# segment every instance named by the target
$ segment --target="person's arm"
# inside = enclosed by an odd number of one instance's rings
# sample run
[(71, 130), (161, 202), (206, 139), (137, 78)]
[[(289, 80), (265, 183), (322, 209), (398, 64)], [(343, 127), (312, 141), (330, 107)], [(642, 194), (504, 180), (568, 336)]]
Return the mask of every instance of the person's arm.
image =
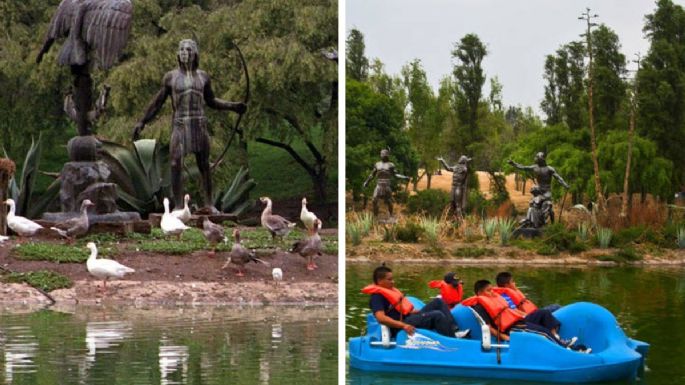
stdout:
[(570, 187), (556, 171), (554, 168), (550, 167), (550, 170), (551, 168), (553, 174), (552, 174), (555, 179), (567, 189), (571, 188)]
[(404, 180), (409, 180), (410, 178), (410, 177), (397, 173), (395, 169), (394, 164), (391, 167), (391, 171), (396, 178)]
[(415, 331), (415, 327), (406, 323), (396, 320), (386, 315), (384, 311), (380, 310), (373, 313), (378, 322), (391, 328), (404, 330), (408, 335), (413, 335)]
[(205, 73), (200, 74), (205, 78), (204, 94), (204, 98), (207, 105), (211, 108), (219, 110), (230, 110), (241, 114), (246, 111), (246, 105), (241, 102), (232, 102), (223, 100), (216, 97), (213, 92), (210, 79)]
[(450, 167), (442, 157), (440, 157), (437, 159), (445, 170), (448, 171), (452, 172), (453, 171)]
[(532, 171), (534, 169), (535, 165), (532, 165), (528, 166), (522, 165), (510, 159), (508, 160), (508, 164), (509, 164), (520, 170), (528, 171)]
[(172, 75), (170, 71), (164, 76), (161, 88), (149, 104), (143, 117), (135, 126), (133, 132), (133, 141), (138, 140), (141, 133), (147, 123), (153, 119), (159, 112), (163, 106), (166, 99), (171, 93), (171, 79)]
[(377, 171), (377, 170), (375, 166), (373, 170), (371, 173), (366, 179), (363, 184), (363, 188), (366, 188), (368, 184), (376, 175)]

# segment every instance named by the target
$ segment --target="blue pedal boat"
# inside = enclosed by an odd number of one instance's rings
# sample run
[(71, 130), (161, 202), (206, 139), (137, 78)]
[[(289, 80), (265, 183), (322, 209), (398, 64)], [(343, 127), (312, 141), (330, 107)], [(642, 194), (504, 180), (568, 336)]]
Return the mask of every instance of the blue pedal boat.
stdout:
[[(566, 349), (542, 335), (529, 332), (511, 332), (509, 341), (498, 342), (491, 337), (488, 327), (472, 308), (458, 305), (451, 311), (461, 329), (471, 329), (470, 338), (461, 339), (446, 337), (432, 331), (420, 329), (411, 337), (401, 330), (395, 338), (391, 338), (389, 328), (378, 323), (372, 313), (367, 316), (367, 335), (350, 339), (348, 348), (351, 368), (366, 371), (521, 380), (570, 383), (578, 383), (621, 380), (634, 380), (644, 368), (644, 361), (649, 348), (649, 344), (627, 337), (612, 314), (600, 305), (584, 302), (566, 305), (553, 313), (563, 323), (560, 332), (563, 338), (578, 337), (578, 343), (592, 348), (592, 353), (586, 354)], [(425, 304), (416, 298), (408, 297), (418, 310)]]

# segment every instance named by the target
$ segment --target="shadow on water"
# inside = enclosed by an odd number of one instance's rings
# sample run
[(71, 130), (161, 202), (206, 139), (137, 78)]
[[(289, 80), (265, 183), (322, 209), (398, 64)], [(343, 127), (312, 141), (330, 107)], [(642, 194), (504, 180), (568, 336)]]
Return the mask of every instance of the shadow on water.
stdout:
[(205, 307), (183, 308), (76, 307), (33, 311), (16, 308), (0, 310), (0, 383), (5, 384), (223, 384), (324, 384), (337, 383), (337, 309), (333, 307), (283, 307)]
[[(594, 302), (605, 307), (615, 315), (619, 323), (628, 336), (651, 343), (645, 376), (638, 380), (638, 384), (651, 385), (676, 385), (685, 384), (685, 367), (682, 362), (685, 355), (685, 344), (677, 342), (685, 340), (685, 277), (685, 268), (593, 267), (536, 267), (514, 266), (460, 267), (419, 264), (390, 265), (394, 272), (395, 284), (404, 293), (426, 299), (437, 294), (436, 290), (428, 289), (427, 281), (442, 278), (447, 271), (455, 271), (464, 282), (465, 297), (472, 295), (474, 282), (479, 279), (488, 279), (493, 282), (498, 271), (512, 271), (518, 285), (534, 303), (545, 305), (554, 303), (565, 304), (581, 301)], [(371, 281), (371, 274), (376, 265), (366, 264), (348, 264), (346, 278), (346, 338), (362, 335), (365, 331), (365, 318), (369, 311), (368, 304), (369, 297), (358, 290)], [(349, 369), (347, 384), (493, 384), (535, 384), (530, 382), (521, 382), (417, 376), (367, 373)]]

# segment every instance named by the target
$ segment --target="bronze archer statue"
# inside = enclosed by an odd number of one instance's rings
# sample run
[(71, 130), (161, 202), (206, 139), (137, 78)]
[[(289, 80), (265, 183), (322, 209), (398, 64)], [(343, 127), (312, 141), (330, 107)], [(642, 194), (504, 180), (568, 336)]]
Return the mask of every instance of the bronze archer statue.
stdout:
[(242, 114), (246, 111), (246, 105), (241, 102), (230, 102), (215, 97), (212, 89), (209, 74), (199, 69), (199, 54), (196, 42), (189, 39), (180, 41), (177, 54), (178, 68), (166, 73), (162, 81), (162, 87), (150, 103), (143, 117), (135, 126), (133, 133), (133, 141), (137, 140), (145, 125), (155, 117), (161, 109), (167, 97), (171, 96), (173, 113), (170, 146), (171, 176), (172, 189), (175, 207), (181, 207), (183, 203), (183, 195), (182, 164), (184, 156), (190, 153), (195, 154), (197, 165), (200, 170), (204, 192), (203, 203), (205, 208), (209, 209), (211, 213), (216, 213), (212, 200), (212, 184), (210, 171), (210, 141), (207, 126), (207, 119), (203, 109), (203, 105), (219, 110), (230, 110)]
[(379, 199), (383, 199), (387, 206), (390, 217), (393, 215), (392, 192), (391, 182), (393, 177), (399, 178), (407, 181), (409, 177), (399, 174), (395, 172), (395, 165), (389, 161), (389, 150), (384, 149), (380, 151), (381, 161), (375, 163), (374, 169), (364, 182), (362, 187), (366, 188), (369, 182), (375, 177), (377, 177), (377, 183), (373, 195), (372, 203), (374, 216), (377, 217), (379, 212), (379, 208), (378, 203)]

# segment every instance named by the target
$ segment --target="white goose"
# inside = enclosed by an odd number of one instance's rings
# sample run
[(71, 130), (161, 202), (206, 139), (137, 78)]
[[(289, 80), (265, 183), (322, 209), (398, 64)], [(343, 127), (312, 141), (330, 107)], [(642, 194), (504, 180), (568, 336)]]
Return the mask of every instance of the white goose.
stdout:
[(15, 215), (15, 203), (13, 199), (7, 199), (4, 203), (10, 207), (9, 212), (7, 216), (7, 223), (8, 227), (20, 236), (24, 237), (33, 236), (39, 230), (44, 227), (24, 217)]
[(302, 200), (302, 205), (300, 217), (301, 220), (307, 229), (310, 230), (314, 227), (314, 221), (318, 219), (316, 215), (312, 212), (307, 210), (307, 200), (305, 196)]
[(190, 198), (189, 194), (185, 194), (184, 197), (184, 206), (185, 207), (176, 209), (171, 212), (171, 215), (181, 220), (184, 224), (188, 222), (191, 218), (191, 212), (188, 205)]
[(160, 226), (164, 235), (176, 235), (179, 240), (183, 232), (191, 227), (186, 226), (181, 220), (169, 213), (169, 199), (164, 197), (163, 203), (165, 211), (160, 222)]
[(275, 267), (272, 271), (272, 276), (278, 287), (280, 281), (282, 281), (283, 277), (283, 273), (281, 268)]
[(110, 278), (123, 278), (125, 274), (135, 272), (135, 270), (110, 259), (97, 259), (98, 250), (94, 242), (87, 243), (87, 248), (90, 249), (91, 253), (87, 261), (87, 269), (89, 273), (98, 278), (103, 279), (103, 290), (106, 290), (106, 281)]

